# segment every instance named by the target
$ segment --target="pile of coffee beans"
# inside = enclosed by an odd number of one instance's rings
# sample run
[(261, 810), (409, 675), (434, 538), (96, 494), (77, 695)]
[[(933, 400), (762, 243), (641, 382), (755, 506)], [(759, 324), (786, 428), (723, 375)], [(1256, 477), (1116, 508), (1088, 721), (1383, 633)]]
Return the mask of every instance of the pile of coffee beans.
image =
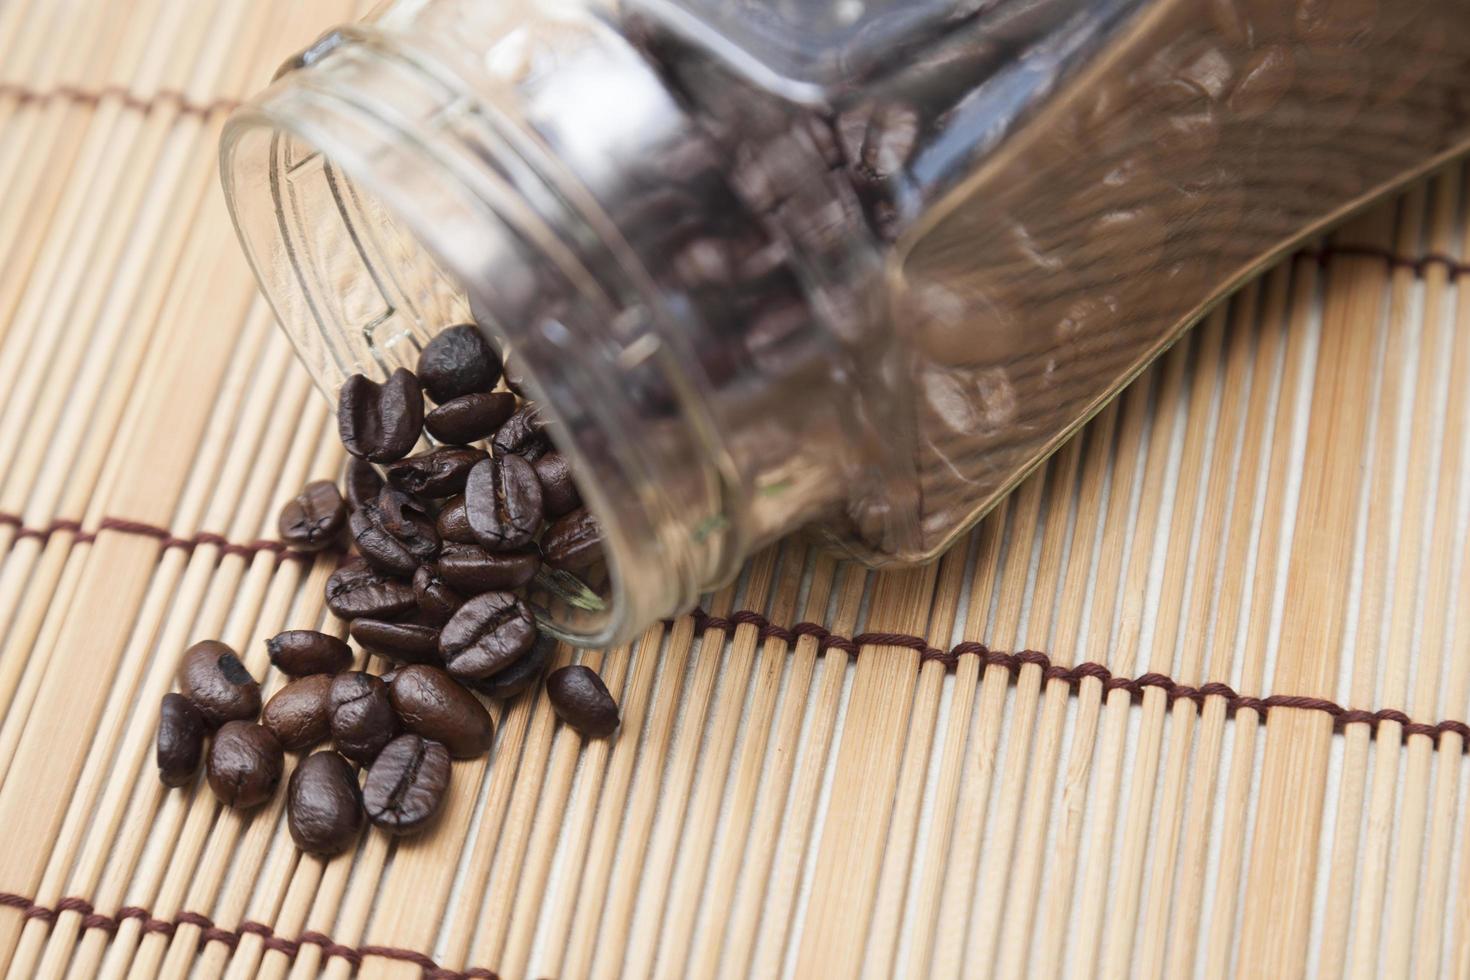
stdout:
[[(431, 823), (447, 792), (452, 759), (471, 759), (491, 751), (495, 729), (483, 699), (510, 699), (536, 686), (551, 660), (555, 642), (541, 633), (523, 592), (545, 567), (574, 573), (602, 561), (600, 528), (582, 502), (565, 460), (552, 446), (540, 416), (477, 326), (447, 327), (421, 351), (416, 373), (400, 368), (381, 384), (355, 374), (340, 389), (338, 432), (350, 455), (341, 490), (332, 481), (313, 481), (281, 510), (278, 530), (289, 547), (316, 552), (350, 539), (349, 557), (328, 579), (325, 602), (363, 649), (394, 664), (383, 676), (352, 670), (354, 651), (337, 636), (308, 629), (287, 630), (266, 641), (271, 664), (290, 679), (262, 707), (260, 686), (228, 645), (207, 639), (186, 650), (178, 677), (180, 691), (163, 698), (155, 747), (160, 778), (168, 786), (188, 785), (203, 764), (211, 790), (227, 805), (247, 809), (271, 799), (284, 774), (286, 752), (304, 752), (330, 739), (334, 748), (309, 755), (296, 766), (287, 788), (288, 827), (299, 848), (327, 856), (349, 848), (367, 821), (392, 835), (412, 833)], [(582, 665), (556, 670), (545, 682), (549, 700), (559, 719), (587, 737), (607, 737), (619, 726), (618, 706), (597, 674)], [(435, 445), (413, 454), (426, 432)], [(425, 392), (436, 406), (425, 411)]]

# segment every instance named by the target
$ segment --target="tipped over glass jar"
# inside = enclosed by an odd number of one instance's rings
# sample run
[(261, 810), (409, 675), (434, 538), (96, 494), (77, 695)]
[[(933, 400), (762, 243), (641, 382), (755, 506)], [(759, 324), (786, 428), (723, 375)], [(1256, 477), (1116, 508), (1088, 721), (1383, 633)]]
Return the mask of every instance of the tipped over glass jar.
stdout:
[(852, 555), (875, 564), (920, 562), (940, 553), (1209, 307), (1267, 261), (1379, 194), (1429, 170), (1470, 144), (1470, 11), (1458, 0), (642, 0), (398, 0), (315, 41), (229, 122), (221, 145), (224, 188), (251, 265), (305, 362), (329, 397), (355, 371), (378, 377), (407, 365), (437, 329), (474, 321), (515, 363), (604, 531), (608, 566), (591, 593), (542, 606), (548, 625), (575, 643), (621, 642), (734, 574), (751, 551), (799, 526), (813, 526)]

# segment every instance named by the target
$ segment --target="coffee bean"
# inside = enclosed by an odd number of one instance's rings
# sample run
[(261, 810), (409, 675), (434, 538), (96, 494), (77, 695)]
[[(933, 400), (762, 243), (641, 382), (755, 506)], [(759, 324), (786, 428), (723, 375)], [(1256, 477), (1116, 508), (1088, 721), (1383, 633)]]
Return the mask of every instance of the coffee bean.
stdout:
[(284, 767), (283, 749), (273, 734), (262, 726), (246, 721), (229, 721), (218, 730), (210, 747), (206, 769), (208, 783), (219, 800), (229, 806), (242, 809), (257, 806), (269, 799), (280, 782)]
[(354, 671), (338, 674), (333, 680), (329, 693), (330, 731), (337, 749), (345, 757), (362, 765), (368, 765), (397, 733), (397, 722), (385, 686), (380, 679), (367, 673)]
[(517, 401), (514, 395), (504, 392), (489, 392), (465, 395), (445, 402), (425, 415), (425, 428), (429, 434), (441, 442), (453, 444), (466, 444), (489, 438), (494, 435), (516, 410)]
[(543, 509), (540, 484), (529, 462), (520, 456), (505, 455), (482, 460), (471, 472), (466, 486), (465, 497), (467, 518), (479, 544), (492, 550), (509, 550), (523, 547), (530, 542), (542, 523)]
[(346, 501), (349, 507), (354, 510), (359, 509), (377, 497), (384, 485), (383, 478), (373, 463), (349, 455), (346, 463), (343, 480)]
[(417, 496), (438, 499), (452, 496), (463, 491), (468, 474), (474, 465), (488, 456), (484, 451), (463, 446), (445, 446), (386, 465), (385, 470), (388, 483), (403, 492)]
[[(464, 597), (449, 586), (438, 573), (434, 565), (421, 565), (415, 574), (412, 582), (420, 616), (429, 624), (442, 626), (464, 602)], [(446, 544), (446, 550), (454, 546)]]
[(423, 508), (407, 495), (392, 489), (385, 489), (375, 500), (353, 514), (349, 523), (358, 550), (369, 564), (382, 571), (403, 576), (411, 576), (421, 562), (432, 559), (438, 552), (440, 543), (433, 522)]
[(476, 595), (483, 592), (498, 590), (512, 590), (527, 585), (535, 576), (541, 564), (540, 554), (534, 547), (507, 551), (488, 551), (476, 544), (448, 544), (442, 549), (435, 566), (438, 576), (451, 587), (466, 595)]
[(589, 510), (581, 509), (561, 517), (548, 527), (541, 541), (541, 547), (546, 564), (566, 571), (584, 568), (597, 562), (602, 556), (602, 535), (600, 526)]
[(485, 678), (466, 682), (477, 691), (492, 698), (507, 699), (517, 696), (534, 685), (540, 678), (549, 664), (556, 647), (556, 640), (549, 635), (542, 634), (535, 642), (530, 650), (510, 665)]
[(230, 647), (218, 641), (206, 640), (195, 644), (186, 651), (178, 676), (181, 692), (194, 704), (210, 727), (215, 728), (232, 720), (253, 720), (259, 712), (261, 704), (260, 686), (247, 670)]
[(270, 662), (281, 672), (296, 677), (318, 674), (333, 674), (349, 668), (353, 659), (352, 650), (344, 641), (334, 636), (314, 630), (301, 629), (284, 631), (266, 641)]
[(390, 686), (397, 675), (400, 668), (398, 665), (392, 665), (389, 669), (380, 675), (379, 678), (385, 686)]
[(472, 323), (444, 328), (424, 347), (419, 356), (417, 367), (418, 378), (431, 398), (441, 404), (461, 396), (493, 390), (500, 377), (501, 365), (499, 356), (479, 327)]
[(440, 511), (435, 525), (442, 541), (475, 544), (477, 540), (468, 520), (464, 495), (459, 495), (447, 501)]
[(268, 700), (261, 714), (261, 724), (271, 731), (283, 748), (289, 751), (305, 749), (326, 739), (330, 733), (328, 699), (332, 681), (332, 675), (322, 673), (299, 678), (285, 685)]
[(498, 429), (492, 441), (494, 455), (514, 454), (519, 455), (533, 462), (550, 450), (550, 443), (544, 432), (544, 422), (535, 403), (525, 403)]
[(363, 800), (368, 817), (375, 825), (391, 834), (407, 834), (418, 830), (431, 821), (441, 807), (450, 777), (450, 755), (442, 744), (411, 733), (397, 737), (383, 749), (368, 771), (363, 787)]
[(584, 736), (599, 737), (611, 734), (619, 725), (618, 707), (599, 675), (591, 669), (581, 665), (569, 665), (554, 671), (547, 679), (546, 688), (550, 702), (558, 717)]
[(298, 848), (312, 854), (329, 857), (346, 851), (356, 840), (366, 818), (356, 774), (346, 760), (336, 752), (324, 751), (310, 755), (297, 766), (288, 783), (287, 798), (287, 818), (290, 835)]
[(310, 483), (294, 498), (283, 507), (278, 519), (278, 527), (282, 540), (289, 546), (299, 551), (313, 552), (325, 549), (339, 538), (347, 523), (347, 507), (335, 484), (329, 481), (319, 480)]
[(410, 665), (399, 670), (389, 690), (392, 703), (404, 729), (442, 743), (454, 758), (472, 758), (488, 752), (493, 742), (494, 728), (492, 719), (483, 705), (471, 692), (443, 670), (429, 665)]
[(508, 592), (488, 592), (468, 600), (443, 628), (440, 635), (440, 652), (450, 673), (459, 678), (473, 679), (487, 677), (506, 667), (531, 648), (537, 634), (534, 618), (523, 600)]
[(541, 485), (544, 510), (547, 518), (556, 518), (579, 508), (582, 502), (566, 459), (559, 452), (551, 451), (534, 462), (533, 467)]
[(397, 622), (367, 619), (357, 619), (352, 622), (350, 632), (353, 639), (366, 649), (398, 663), (424, 663), (438, 661), (439, 630), (431, 626), (407, 622)]
[(410, 585), (375, 570), (362, 560), (353, 560), (335, 571), (329, 578), (326, 587), (326, 604), (332, 613), (342, 619), (351, 619), (359, 617), (383, 617), (396, 615), (415, 608), (415, 597)]
[(525, 389), (523, 375), (512, 362), (511, 358), (506, 356), (502, 358), (502, 379), (507, 389), (519, 398), (524, 398), (528, 397)]
[(175, 787), (184, 785), (193, 779), (203, 758), (206, 733), (206, 725), (202, 714), (186, 697), (177, 693), (167, 693), (162, 700), (156, 742), (155, 756), (160, 778), (164, 785)]
[(421, 434), (423, 415), (422, 392), (418, 381), (411, 372), (400, 367), (381, 385), (360, 374), (350, 376), (340, 389), (338, 407), (338, 430), (343, 445), (353, 456), (379, 463), (390, 462), (411, 453)]

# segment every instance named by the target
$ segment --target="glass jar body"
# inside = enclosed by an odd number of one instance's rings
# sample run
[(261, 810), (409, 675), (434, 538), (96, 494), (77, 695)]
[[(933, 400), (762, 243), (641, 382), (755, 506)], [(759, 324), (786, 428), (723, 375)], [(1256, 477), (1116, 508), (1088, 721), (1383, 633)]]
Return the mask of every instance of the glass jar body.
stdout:
[(1466, 144), (1470, 54), (1454, 0), (1393, 7), (1178, 0), (1067, 0), (998, 4), (798, 2), (756, 6), (707, 0), (517, 4), (493, 0), (425, 0), (387, 4), (369, 22), (329, 35), (230, 125), (222, 154), (226, 188), (248, 254), (305, 360), (329, 393), (345, 374), (409, 365), (433, 330), (472, 318), (523, 368), (609, 537), (612, 581), (604, 610), (563, 626), (586, 643), (622, 638), (732, 574), (749, 551), (800, 525), (816, 523), (852, 553), (872, 562), (912, 562), (935, 556), (1209, 306), (1268, 259), (1379, 192), (1424, 170)]

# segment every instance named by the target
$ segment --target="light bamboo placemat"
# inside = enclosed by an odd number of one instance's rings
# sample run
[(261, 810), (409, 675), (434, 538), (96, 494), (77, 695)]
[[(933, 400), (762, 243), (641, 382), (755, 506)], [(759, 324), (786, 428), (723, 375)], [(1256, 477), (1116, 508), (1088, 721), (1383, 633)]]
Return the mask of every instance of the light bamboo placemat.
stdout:
[(755, 558), (737, 584), (706, 598), (703, 613), (652, 629), (631, 648), (578, 654), (603, 672), (625, 712), (620, 737), (585, 745), (533, 697), (506, 707), (491, 760), (456, 763), (453, 800), (435, 832), (395, 844), (369, 833), (355, 853), (327, 862), (297, 854), (284, 831), (280, 799), (247, 816), (220, 809), (207, 789), (165, 793), (152, 772), (156, 707), (188, 642), (221, 635), (273, 686), (261, 640), (288, 625), (341, 630), (320, 605), (329, 563), (288, 560), (268, 538), (279, 503), (309, 478), (334, 476), (341, 463), (327, 414), (254, 291), (227, 224), (214, 177), (216, 135), (227, 110), (294, 48), (354, 12), (352, 0), (6, 0), (0, 3), (0, 775), (0, 960), (14, 977), (409, 975), (536, 977), (1126, 975), (1470, 976), (1470, 863), (1464, 855), (1470, 674), (1470, 424), (1470, 297), (1462, 297), (1470, 189), (1461, 168), (1440, 175), (1273, 270), (1208, 319), (938, 565), (872, 576), (789, 541)]

